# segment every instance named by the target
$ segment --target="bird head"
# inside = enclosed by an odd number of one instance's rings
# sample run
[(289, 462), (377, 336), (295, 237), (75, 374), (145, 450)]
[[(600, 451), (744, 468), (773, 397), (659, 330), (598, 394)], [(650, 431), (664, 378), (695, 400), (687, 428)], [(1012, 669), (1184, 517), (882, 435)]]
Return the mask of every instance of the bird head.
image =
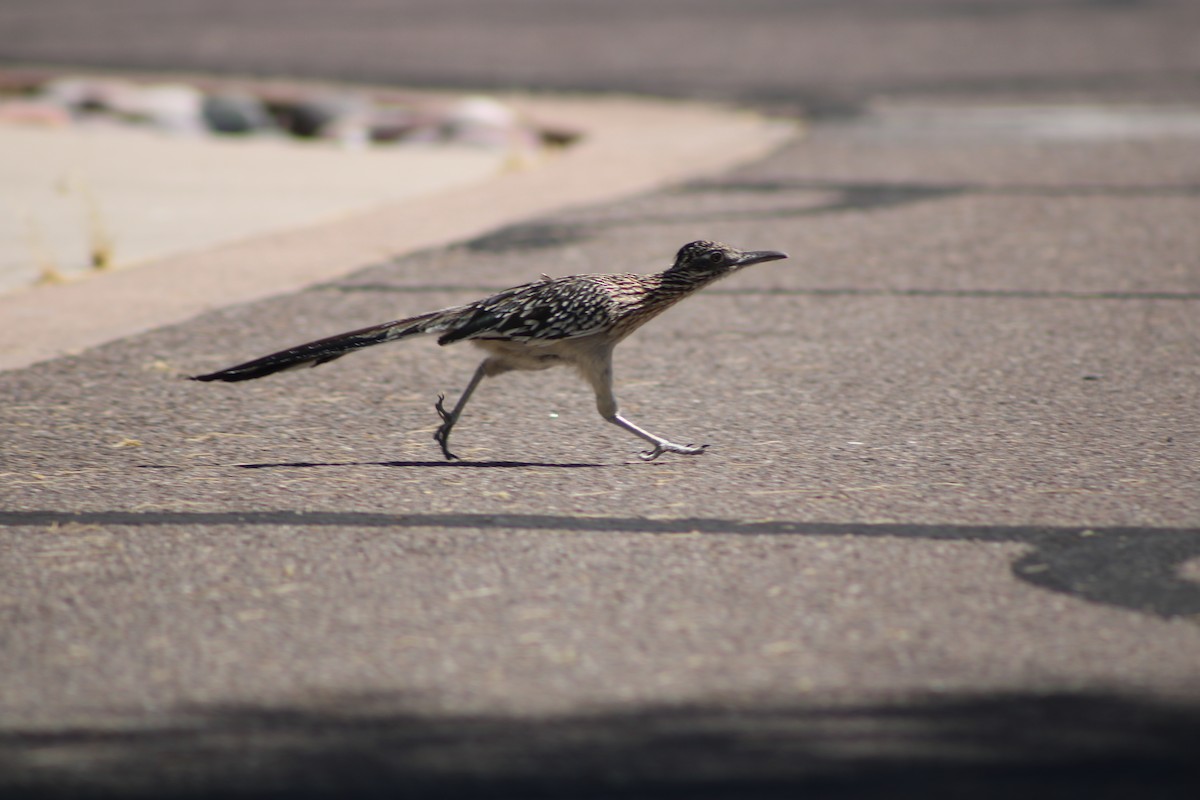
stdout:
[(750, 265), (762, 262), (788, 258), (786, 253), (768, 250), (756, 251), (742, 251), (719, 242), (700, 240), (686, 244), (677, 253), (674, 264), (669, 271), (695, 273), (717, 276), (737, 270)]

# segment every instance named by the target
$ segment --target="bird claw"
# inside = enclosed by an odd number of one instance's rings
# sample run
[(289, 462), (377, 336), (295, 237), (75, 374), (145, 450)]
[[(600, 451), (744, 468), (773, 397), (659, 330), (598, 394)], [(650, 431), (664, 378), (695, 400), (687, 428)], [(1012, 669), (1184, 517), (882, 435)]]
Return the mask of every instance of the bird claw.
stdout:
[(447, 412), (444, 407), (445, 394), (439, 394), (438, 398), (435, 404), (435, 409), (444, 423), (434, 433), (433, 438), (440, 446), (444, 455), (447, 460), (462, 460), (448, 449), (448, 438), (454, 422), (451, 415), (451, 412)]
[(441, 427), (434, 435), (434, 439), (440, 446), (444, 456), (448, 461), (461, 460), (458, 456), (454, 454), (449, 450), (447, 441), (448, 431)]
[(445, 397), (444, 393), (439, 393), (437, 400), (435, 403), (435, 409), (444, 423), (450, 421), (450, 412), (445, 411), (444, 404)]
[(647, 462), (655, 460), (661, 455), (666, 452), (670, 452), (685, 455), (696, 455), (704, 453), (709, 445), (689, 445), (685, 446), (679, 445), (669, 442), (663, 442), (655, 445), (653, 449), (645, 451), (639, 454), (640, 459)]

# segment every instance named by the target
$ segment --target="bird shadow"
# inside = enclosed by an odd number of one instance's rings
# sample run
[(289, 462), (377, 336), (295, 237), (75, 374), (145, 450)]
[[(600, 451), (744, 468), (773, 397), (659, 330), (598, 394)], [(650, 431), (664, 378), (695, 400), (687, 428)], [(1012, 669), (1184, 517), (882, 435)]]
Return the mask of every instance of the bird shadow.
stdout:
[(456, 460), (452, 461), (438, 461), (428, 460), (414, 461), (394, 460), (392, 461), (360, 461), (328, 462), (306, 461), (250, 463), (234, 464), (230, 466), (245, 469), (301, 468), (375, 466), (395, 468), (443, 468), (476, 469), (536, 468), (559, 468), (563, 469), (600, 468), (608, 465), (595, 463), (509, 461), (499, 460), (477, 461)]

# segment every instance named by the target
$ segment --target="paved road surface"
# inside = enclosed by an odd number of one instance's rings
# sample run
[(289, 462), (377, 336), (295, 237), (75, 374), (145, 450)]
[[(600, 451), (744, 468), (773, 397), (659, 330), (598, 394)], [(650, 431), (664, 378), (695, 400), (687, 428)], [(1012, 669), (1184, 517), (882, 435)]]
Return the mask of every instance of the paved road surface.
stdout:
[[(1200, 391), (1200, 140), (1129, 103), (1192, 107), (1200, 81), (1199, 7), (1189, 2), (945, 2), (621, 4), (463, 4), (453, 16), (430, 4), (287, 5), (42, 2), (0, 11), (2, 57), (137, 66), (304, 72), (377, 79), (679, 92), (828, 112), (808, 135), (758, 163), (651, 195), (548, 215), (470, 241), (373, 265), (333, 283), (239, 307), (3, 376), (1, 782), (33, 794), (371, 794), (667, 797), (1196, 796), (1200, 731)], [(455, 434), (463, 463), (437, 461), (432, 397), (462, 387), (475, 355), (420, 342), (249, 385), (204, 386), (177, 379), (300, 340), (454, 302), (538, 275), (662, 266), (680, 243), (705, 236), (794, 254), (717, 285), (644, 329), (618, 351), (618, 392), (630, 417), (670, 436), (713, 445), (705, 456), (638, 463), (633, 441), (599, 420), (572, 375), (510, 375), (485, 386)], [(1002, 122), (979, 107), (1035, 102), (1042, 111)], [(1070, 103), (1104, 109), (1080, 127), (1060, 107)]]

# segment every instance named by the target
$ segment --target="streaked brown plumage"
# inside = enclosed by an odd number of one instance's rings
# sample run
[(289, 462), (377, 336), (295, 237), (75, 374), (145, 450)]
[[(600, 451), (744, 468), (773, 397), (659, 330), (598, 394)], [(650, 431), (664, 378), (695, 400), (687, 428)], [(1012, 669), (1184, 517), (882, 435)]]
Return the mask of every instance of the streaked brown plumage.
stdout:
[(447, 459), (457, 458), (448, 449), (449, 434), (481, 379), (514, 370), (540, 370), (561, 365), (573, 365), (594, 389), (598, 410), (604, 418), (654, 445), (641, 458), (652, 461), (664, 452), (691, 454), (702, 453), (706, 446), (679, 445), (644, 430), (620, 416), (612, 387), (612, 352), (616, 345), (640, 326), (684, 298), (716, 280), (752, 264), (785, 258), (786, 254), (775, 251), (741, 251), (720, 243), (696, 240), (680, 249), (671, 267), (656, 274), (598, 274), (548, 278), (514, 287), (479, 301), (335, 335), (259, 358), (224, 370), (194, 377), (199, 381), (244, 381), (303, 366), (318, 366), (361, 348), (418, 335), (437, 335), (441, 345), (468, 340), (488, 353), (452, 410), (447, 411), (440, 395), (435, 407), (444, 422), (434, 435)]

